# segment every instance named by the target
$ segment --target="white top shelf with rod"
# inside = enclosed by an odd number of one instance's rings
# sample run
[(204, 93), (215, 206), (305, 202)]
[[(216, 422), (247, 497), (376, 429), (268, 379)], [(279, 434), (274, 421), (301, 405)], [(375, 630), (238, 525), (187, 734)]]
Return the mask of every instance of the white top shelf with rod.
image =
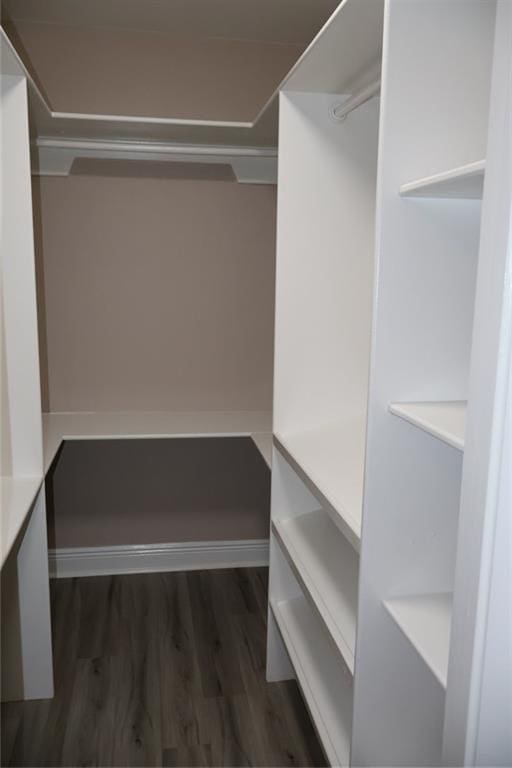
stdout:
[(313, 512), (282, 520), (273, 521), (273, 529), (282, 546), (283, 551), (292, 569), (319, 613), (338, 650), (341, 654), (350, 672), (354, 672), (354, 661), (357, 607), (358, 567), (359, 563), (357, 555), (334, 525), (324, 510), (318, 510)]
[(386, 600), (384, 604), (387, 611), (444, 688), (446, 689), (449, 651), (452, 605), (452, 593), (441, 593), (395, 598)]
[(483, 187), (485, 171), (485, 160), (482, 159), (468, 164), (403, 184), (400, 188), (400, 194), (404, 197), (471, 199), (481, 199), (483, 194)]
[(390, 412), (457, 449), (463, 451), (464, 445), (467, 405), (465, 401), (391, 403), (389, 407)]

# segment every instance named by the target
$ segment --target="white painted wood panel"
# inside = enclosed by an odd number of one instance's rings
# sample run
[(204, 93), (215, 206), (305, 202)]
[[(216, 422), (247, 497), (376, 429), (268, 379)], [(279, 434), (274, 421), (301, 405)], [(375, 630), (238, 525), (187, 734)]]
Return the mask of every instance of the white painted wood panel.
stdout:
[(384, 601), (384, 606), (390, 615), (444, 688), (447, 684), (448, 661), (453, 597), (451, 593), (399, 597)]
[(271, 607), (292, 662), (305, 700), (331, 765), (336, 766), (349, 766), (351, 721), (352, 713), (352, 684), (351, 677), (337, 658), (327, 638), (304, 597), (270, 603)]
[(303, 587), (305, 593), (315, 606), (351, 674), (354, 670), (354, 662), (357, 610), (358, 578), (358, 557), (352, 548), (334, 526), (328, 515), (322, 509), (317, 511), (274, 522), (273, 529), (293, 571)]
[(389, 407), (390, 412), (457, 449), (463, 451), (464, 444), (467, 404), (466, 402), (455, 401), (456, 402), (406, 403), (391, 403)]
[(54, 693), (53, 676), (53, 663), (50, 610), (46, 509), (44, 488), (38, 494), (22, 541), (17, 556), (18, 590), (20, 625), (20, 636), (23, 672), (23, 698), (28, 700), (52, 698)]
[(511, 715), (512, 711), (511, 605), (510, 472), (510, 399), (512, 304), (512, 102), (512, 5), (506, 0), (497, 3), (495, 49), (492, 79), (486, 173), (483, 199), (479, 270), (476, 298), (468, 413), (456, 565), (451, 644), (446, 698), (443, 761), (444, 765), (512, 765)]
[(3, 474), (34, 477), (42, 474), (42, 443), (39, 362), (37, 324), (30, 168), (28, 115), (26, 81), (21, 77), (1, 74), (1, 89), (2, 135), (1, 140), (2, 172), (2, 187), (1, 206), (2, 222), (0, 252), (1, 256), (4, 360), (5, 370), (2, 375), (6, 389), (1, 399), (8, 410), (2, 421), (2, 431), (8, 431), (8, 438), (2, 435), (2, 446), (9, 445), (8, 470), (1, 469)]

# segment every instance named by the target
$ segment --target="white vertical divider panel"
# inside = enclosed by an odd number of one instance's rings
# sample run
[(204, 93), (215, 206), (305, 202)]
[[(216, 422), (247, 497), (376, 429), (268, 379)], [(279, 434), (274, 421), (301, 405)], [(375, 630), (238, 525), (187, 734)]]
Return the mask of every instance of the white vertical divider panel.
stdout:
[(508, 0), (500, 0), (497, 5), (495, 45), (481, 230), (480, 252), (476, 298), (468, 414), (462, 486), (446, 707), (443, 760), (446, 765), (511, 766), (512, 762), (512, 536), (511, 518), (512, 484), (512, 105), (512, 5)]
[(51, 698), (54, 692), (53, 683), (53, 668), (51, 632), (46, 517), (44, 487), (39, 493), (31, 513), (29, 521), (17, 554), (17, 563), (23, 690), (23, 699), (36, 699)]
[(274, 431), (284, 435), (327, 424), (366, 409), (369, 356), (373, 270), (373, 236), (378, 110), (376, 100), (366, 104), (340, 124), (330, 118), (329, 111), (342, 97), (320, 93), (285, 92), (280, 95), (280, 115), (275, 359), (274, 414)]
[(3, 444), (10, 444), (10, 469), (13, 476), (42, 476), (42, 434), (35, 278), (27, 96), (26, 80), (20, 77), (1, 74), (2, 145), (2, 245), (1, 250), (5, 356), (6, 367), (9, 438)]
[(389, 402), (467, 399), (480, 223), (479, 201), (404, 199), (398, 193), (403, 183), (485, 158), (495, 8), (493, 2), (444, 2), (387, 0), (385, 13), (377, 197), (376, 242), (377, 275), (374, 309), (362, 539), (357, 645), (356, 649), (352, 764), (357, 765), (439, 765), (442, 758), (444, 689), (432, 676), (419, 653), (407, 643), (383, 607), (383, 601), (394, 597), (453, 591), (462, 462), (462, 454), (388, 413)]
[[(2, 475), (12, 487), (18, 479), (30, 477), (42, 480), (43, 472), (41, 411), (31, 187), (27, 87), (25, 78), (16, 74), (16, 63), (9, 60), (8, 54), (2, 47), (1, 102), (1, 166), (2, 170), (1, 213), (2, 367)], [(17, 616), (19, 620), (3, 627), (3, 642), (12, 652), (9, 658), (3, 655), (2, 664), (17, 665), (17, 670), (9, 669), (9, 698), (22, 699), (49, 698), (53, 696), (53, 674), (48, 573), (48, 556), (44, 488), (42, 487), (30, 509), (2, 510), (2, 514), (16, 515), (16, 521), (9, 520), (9, 525), (19, 527), (20, 533), (6, 564), (6, 571), (17, 576), (7, 578), (7, 585), (2, 594), (4, 615)]]

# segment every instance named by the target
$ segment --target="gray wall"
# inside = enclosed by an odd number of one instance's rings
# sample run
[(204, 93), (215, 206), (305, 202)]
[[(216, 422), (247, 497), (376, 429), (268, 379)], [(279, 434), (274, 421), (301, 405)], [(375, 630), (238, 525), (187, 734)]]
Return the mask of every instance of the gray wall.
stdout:
[(43, 408), (50, 411), (201, 410), (270, 410), (272, 386), (275, 240), (275, 187), (240, 185), (235, 182), (126, 177), (72, 176), (34, 178), (34, 192), (42, 370)]

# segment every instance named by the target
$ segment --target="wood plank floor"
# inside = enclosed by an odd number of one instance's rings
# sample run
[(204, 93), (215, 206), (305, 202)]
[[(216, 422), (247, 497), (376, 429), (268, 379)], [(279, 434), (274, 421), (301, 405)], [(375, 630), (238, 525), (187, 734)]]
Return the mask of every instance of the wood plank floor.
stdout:
[(243, 569), (57, 580), (52, 582), (52, 612), (56, 689), (54, 700), (2, 704), (2, 766), (324, 766), (325, 760), (295, 682), (265, 683), (265, 660), (267, 593), (267, 568)]

